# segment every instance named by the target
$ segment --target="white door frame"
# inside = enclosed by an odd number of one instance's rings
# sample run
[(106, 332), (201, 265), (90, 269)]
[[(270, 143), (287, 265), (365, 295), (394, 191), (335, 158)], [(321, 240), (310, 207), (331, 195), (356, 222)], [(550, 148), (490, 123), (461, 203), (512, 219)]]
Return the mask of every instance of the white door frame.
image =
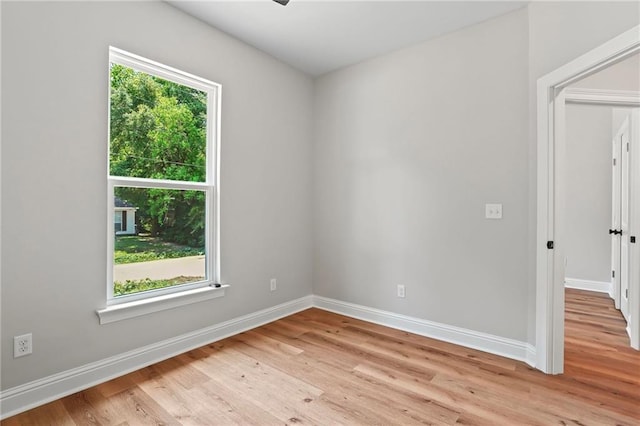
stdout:
[[(537, 83), (537, 216), (536, 257), (536, 368), (550, 374), (559, 374), (563, 372), (564, 356), (564, 250), (565, 241), (563, 237), (565, 213), (562, 204), (564, 199), (563, 172), (565, 168), (564, 159), (564, 139), (563, 135), (564, 123), (557, 123), (558, 115), (562, 116), (565, 104), (565, 88), (575, 81), (599, 71), (640, 51), (640, 26), (637, 26), (620, 35), (539, 79)], [(631, 342), (637, 345), (640, 340), (640, 306), (632, 306)], [(640, 284), (634, 281), (635, 290), (630, 289), (630, 293), (640, 292)], [(633, 202), (640, 208), (640, 203), (637, 199)], [(548, 242), (552, 242), (552, 249), (548, 249)], [(635, 281), (640, 281), (636, 275)]]

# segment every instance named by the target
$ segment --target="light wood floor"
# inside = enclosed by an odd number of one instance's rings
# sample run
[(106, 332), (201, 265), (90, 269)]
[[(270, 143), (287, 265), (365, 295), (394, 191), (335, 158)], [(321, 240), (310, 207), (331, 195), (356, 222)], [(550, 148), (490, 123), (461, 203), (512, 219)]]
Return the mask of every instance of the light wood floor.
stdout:
[(238, 424), (319, 424), (406, 425), (410, 424), (547, 425), (640, 425), (640, 353), (629, 348), (622, 319), (609, 298), (596, 293), (568, 290), (566, 309), (566, 375), (549, 377), (522, 363), (314, 309), (308, 310), (259, 328), (198, 349), (8, 419), (2, 425), (75, 425), (98, 424), (121, 425), (165, 424), (213, 425)]

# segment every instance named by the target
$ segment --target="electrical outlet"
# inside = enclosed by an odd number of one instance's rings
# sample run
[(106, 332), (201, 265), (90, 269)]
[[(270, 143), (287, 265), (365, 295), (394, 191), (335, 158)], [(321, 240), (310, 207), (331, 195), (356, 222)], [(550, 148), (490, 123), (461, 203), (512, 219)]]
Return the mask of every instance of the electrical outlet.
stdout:
[(32, 333), (22, 335), (18, 336), (14, 336), (14, 358), (15, 358), (31, 354), (32, 352)]
[(485, 218), (488, 219), (502, 219), (502, 204), (486, 204), (485, 207)]
[(400, 298), (404, 298), (405, 296), (405, 286), (403, 285), (398, 285), (397, 288), (397, 296)]
[(275, 291), (277, 288), (277, 280), (274, 278), (273, 277), (270, 281), (270, 291)]

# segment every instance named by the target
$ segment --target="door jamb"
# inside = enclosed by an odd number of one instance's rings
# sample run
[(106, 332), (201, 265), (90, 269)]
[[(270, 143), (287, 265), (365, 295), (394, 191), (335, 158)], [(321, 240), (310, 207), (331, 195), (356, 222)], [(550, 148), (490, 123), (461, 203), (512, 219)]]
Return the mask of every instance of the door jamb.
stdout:
[[(536, 368), (548, 374), (559, 374), (563, 372), (564, 356), (564, 284), (560, 277), (564, 278), (564, 243), (562, 236), (564, 218), (564, 211), (558, 204), (562, 202), (560, 194), (562, 189), (557, 185), (562, 182), (564, 141), (555, 134), (561, 130), (556, 122), (555, 114), (564, 108), (564, 89), (572, 83), (618, 62), (640, 51), (640, 25), (631, 29), (537, 80), (537, 224), (536, 247)], [(640, 338), (640, 307), (634, 307), (632, 314), (631, 341), (637, 345)], [(548, 242), (552, 242), (552, 249), (548, 249)], [(562, 99), (556, 99), (559, 94)]]

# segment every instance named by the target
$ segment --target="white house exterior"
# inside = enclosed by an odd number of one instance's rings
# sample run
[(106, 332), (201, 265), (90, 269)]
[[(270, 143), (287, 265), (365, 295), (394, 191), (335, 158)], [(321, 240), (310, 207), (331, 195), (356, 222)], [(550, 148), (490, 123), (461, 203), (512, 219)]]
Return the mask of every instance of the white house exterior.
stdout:
[(137, 208), (129, 203), (120, 199), (115, 196), (114, 203), (114, 229), (116, 235), (132, 235), (136, 234), (136, 223), (135, 216)]

